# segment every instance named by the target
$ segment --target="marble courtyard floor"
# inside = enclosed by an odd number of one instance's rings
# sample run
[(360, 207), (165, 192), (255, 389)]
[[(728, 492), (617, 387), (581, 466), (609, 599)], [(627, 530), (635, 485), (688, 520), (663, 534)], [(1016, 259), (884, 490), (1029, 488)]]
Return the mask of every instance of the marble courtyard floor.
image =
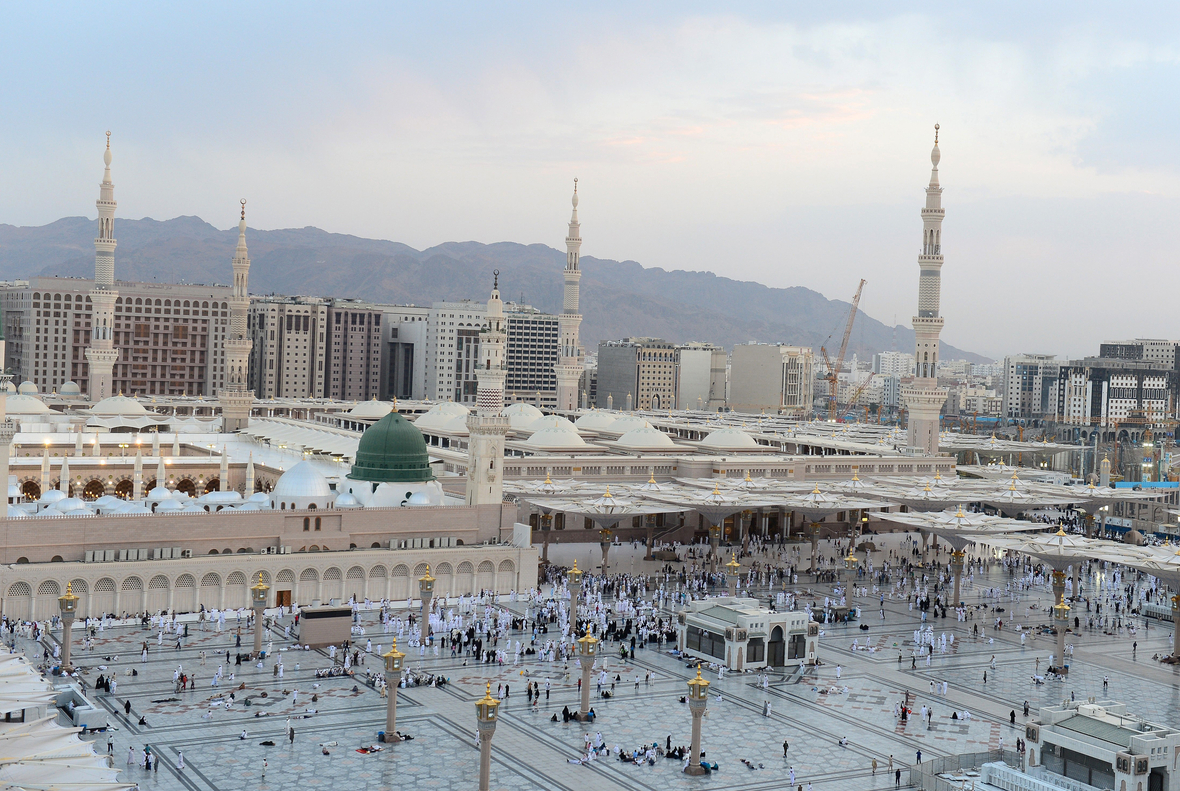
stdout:
[[(823, 665), (796, 682), (776, 674), (765, 691), (751, 674), (706, 675), (713, 684), (702, 736), (707, 760), (719, 763), (720, 771), (697, 779), (681, 774), (681, 761), (659, 759), (655, 766), (634, 766), (609, 759), (578, 766), (586, 726), (549, 720), (565, 706), (577, 709), (577, 667), (528, 661), (517, 667), (482, 665), (408, 651), (406, 666), (448, 676), (450, 686), (398, 689), (398, 729), (415, 738), (366, 755), (356, 749), (373, 744), (384, 725), (385, 700), (365, 683), (342, 677), (315, 680), (314, 670), (332, 665), (326, 652), (287, 652), (281, 624), (267, 636), (284, 658), (284, 679), (245, 664), (216, 690), (209, 685), (219, 659), (235, 652), (233, 619), (224, 633), (192, 631), (183, 650), (157, 646), (154, 634), (134, 626), (104, 630), (92, 652), (73, 651), (89, 688), (103, 664), (119, 674), (116, 695), (89, 694), (108, 710), (113, 729), (113, 760), (125, 779), (151, 790), (223, 791), (342, 787), (354, 791), (400, 787), (443, 790), (476, 788), (478, 776), (474, 701), (482, 696), (486, 683), (511, 685), (493, 738), (492, 789), (648, 789), (775, 789), (785, 787), (793, 766), (797, 785), (811, 782), (815, 790), (893, 788), (889, 759), (905, 770), (921, 750), (923, 758), (1012, 746), (1020, 733), (1008, 724), (1013, 709), (1020, 727), (1024, 700), (1032, 709), (1076, 695), (1125, 701), (1132, 712), (1175, 726), (1180, 697), (1180, 675), (1150, 660), (1153, 654), (1170, 652), (1170, 626), (1153, 624), (1147, 634), (1139, 630), (1137, 658), (1131, 658), (1131, 639), (1086, 632), (1070, 637), (1076, 646), (1069, 680), (1036, 686), (1031, 680), (1038, 657), (1042, 671), (1054, 646), (1050, 636), (1021, 645), (1014, 631), (994, 632), (989, 615), (961, 624), (952, 617), (932, 620), (936, 633), (955, 633), (954, 649), (911, 667), (912, 634), (921, 617), (902, 602), (886, 602), (884, 621), (875, 597), (864, 599), (866, 632), (855, 625), (826, 627), (820, 646)], [(688, 744), (692, 722), (686, 704), (679, 702), (694, 671), (679, 660), (650, 648), (637, 651), (635, 661), (622, 662), (607, 644), (608, 672), (622, 676), (613, 699), (593, 701), (598, 717), (592, 729), (627, 751), (650, 742)], [(917, 717), (900, 724), (892, 710), (908, 691), (916, 707), (932, 705), (935, 715), (929, 729)], [(126, 765), (129, 746), (137, 754), (145, 744), (164, 758), (157, 773)], [(1044, 589), (1025, 594), (1020, 603), (1002, 602), (1009, 615), (1047, 606), (1051, 595)], [(524, 695), (525, 681), (550, 679), (551, 697), (531, 711)], [(618, 571), (655, 568), (631, 561), (630, 547), (612, 549), (612, 565)], [(174, 694), (172, 675), (178, 664), (196, 677), (196, 690)], [(964, 602), (977, 603), (983, 584), (1005, 585), (1009, 578), (998, 571), (964, 591)], [(373, 611), (362, 614), (373, 647), (389, 645)], [(242, 685), (232, 712), (208, 703)], [(948, 681), (948, 695), (930, 695), (930, 681)], [(151, 646), (149, 662), (141, 663), (138, 646), (147, 638)], [(853, 638), (863, 646), (867, 638), (877, 651), (850, 651)], [(1039, 609), (1028, 614), (1028, 624), (1046, 621)], [(561, 563), (564, 548), (550, 547), (550, 559)], [(970, 710), (970, 720), (950, 718), (953, 710)], [(296, 733), (293, 744), (285, 736), (288, 716)], [(382, 666), (372, 655), (358, 671)], [(96, 747), (105, 751), (106, 734), (96, 734)], [(635, 690), (634, 676), (654, 678)], [(762, 716), (764, 702), (771, 703), (771, 717)], [(983, 636), (970, 635), (977, 622)], [(129, 699), (133, 715), (123, 715)]]

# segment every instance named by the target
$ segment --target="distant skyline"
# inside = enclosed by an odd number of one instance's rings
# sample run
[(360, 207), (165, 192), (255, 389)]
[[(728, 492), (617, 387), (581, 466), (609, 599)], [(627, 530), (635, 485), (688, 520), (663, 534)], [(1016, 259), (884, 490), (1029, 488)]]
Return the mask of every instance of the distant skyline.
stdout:
[(777, 287), (805, 286), (845, 301), (866, 278), (862, 309), (880, 321), (907, 324), (916, 309), (920, 216), (935, 122), (940, 124), (944, 197), (943, 341), (991, 356), (1022, 352), (1088, 356), (1108, 337), (1180, 337), (1180, 316), (1164, 306), (1177, 285), (1180, 148), (1174, 139), (1180, 105), (1180, 9), (1163, 4), (845, 4), (836, 10), (778, 4), (653, 3), (569, 8), (549, 5), (214, 4), (8, 7), (0, 52), (4, 177), (0, 191), (0, 224), (41, 225), (65, 216), (95, 216), (105, 130), (111, 129), (118, 218), (199, 216), (221, 228), (233, 226), (243, 196), (254, 228), (316, 227), (424, 247), (450, 241), (543, 243), (562, 250), (573, 178), (578, 176), (584, 255), (674, 269), (702, 270)]

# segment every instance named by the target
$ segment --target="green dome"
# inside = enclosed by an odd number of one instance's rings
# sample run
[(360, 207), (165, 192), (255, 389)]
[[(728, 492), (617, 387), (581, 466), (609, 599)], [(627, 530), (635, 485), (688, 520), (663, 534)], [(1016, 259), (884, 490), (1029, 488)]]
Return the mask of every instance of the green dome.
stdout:
[(376, 482), (422, 482), (434, 479), (429, 463), (426, 443), (420, 430), (396, 412), (391, 412), (364, 432), (359, 442), (355, 462), (348, 477), (352, 479)]

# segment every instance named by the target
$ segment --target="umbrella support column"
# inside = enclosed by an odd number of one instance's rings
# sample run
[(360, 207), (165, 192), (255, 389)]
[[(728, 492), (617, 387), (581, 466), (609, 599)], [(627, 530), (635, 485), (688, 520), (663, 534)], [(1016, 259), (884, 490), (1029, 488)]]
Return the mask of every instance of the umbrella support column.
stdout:
[(1069, 613), (1069, 606), (1064, 603), (1065, 581), (1065, 571), (1055, 569), (1052, 573), (1052, 589), (1055, 599), (1053, 610), (1054, 627), (1057, 634), (1057, 647), (1055, 659), (1056, 663), (1055, 669), (1060, 675), (1068, 672), (1064, 658), (1065, 642), (1065, 634), (1068, 627)]
[(819, 523), (812, 522), (809, 527), (811, 546), (811, 565), (810, 572), (814, 574), (818, 573), (818, 546), (820, 527)]
[(1175, 630), (1180, 628), (1180, 594), (1173, 596), (1171, 600), (1172, 604), (1172, 613), (1174, 630), (1172, 655), (1173, 659), (1180, 661), (1180, 637)]
[(715, 574), (717, 569), (717, 559), (719, 551), (719, 546), (722, 526), (710, 523), (709, 529), (710, 547), (710, 574)]
[(962, 575), (964, 568), (965, 551), (957, 550), (952, 552), (951, 569), (954, 575), (953, 598), (953, 605), (956, 609), (961, 606), (960, 588)]
[(922, 564), (924, 567), (927, 563), (928, 557), (928, 550), (929, 534), (925, 532), (921, 532), (922, 542)]

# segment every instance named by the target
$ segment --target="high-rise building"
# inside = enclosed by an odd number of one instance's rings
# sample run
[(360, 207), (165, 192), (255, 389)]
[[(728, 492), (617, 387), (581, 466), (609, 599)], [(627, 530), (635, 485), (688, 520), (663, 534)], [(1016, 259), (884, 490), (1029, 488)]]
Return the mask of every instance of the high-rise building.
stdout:
[(1052, 415), (1055, 420), (1066, 424), (1106, 426), (1133, 419), (1154, 423), (1176, 417), (1180, 376), (1173, 365), (1164, 360), (1091, 357), (1062, 364), (1057, 368), (1056, 399)]
[(615, 409), (670, 409), (676, 407), (677, 380), (677, 351), (675, 345), (662, 339), (652, 338), (626, 338), (619, 341), (601, 341), (598, 352), (597, 401), (599, 407), (610, 405)]
[(504, 460), (505, 438), (509, 428), (508, 418), (503, 414), (504, 402), (504, 387), (507, 373), (506, 358), (506, 336), (502, 302), (498, 292), (498, 271), (486, 308), (486, 320), (480, 331), (480, 339), (475, 367), (478, 383), (475, 408), (467, 417), (468, 439), (468, 463), (465, 501), (467, 505), (498, 504), (503, 501), (503, 477), (501, 468)]
[(1004, 358), (1003, 401), (1003, 417), (1013, 420), (1038, 419), (1054, 413), (1058, 403), (1057, 391), (1060, 362), (1055, 360), (1055, 355), (1037, 354), (1021, 354)]
[(580, 260), (581, 235), (577, 210), (578, 206), (577, 180), (575, 177), (572, 201), (572, 213), (566, 238), (567, 258), (564, 273), (563, 309), (560, 318), (561, 345), (559, 362), (553, 367), (556, 374), (556, 407), (569, 411), (578, 407), (580, 395), (579, 391), (584, 371), (584, 352), (579, 339), (579, 330), (581, 319), (579, 304)]
[(434, 302), (427, 315), (425, 361), (424, 370), (425, 378), (423, 391), (427, 400), (450, 401), (473, 405), (477, 396), (476, 362), (481, 328), (484, 324), (486, 307), (484, 303), (463, 300), (456, 302)]
[(98, 210), (98, 234), (94, 242), (96, 259), (94, 285), (87, 300), (93, 305), (93, 320), (90, 346), (84, 351), (88, 365), (87, 378), (89, 398), (95, 402), (113, 395), (114, 366), (120, 354), (114, 347), (114, 315), (118, 292), (114, 287), (114, 253), (117, 243), (113, 235), (113, 219), (117, 204), (115, 200), (110, 168), (112, 159), (109, 131), (103, 160), (105, 165), (103, 181), (100, 186), (100, 196), (96, 203)]
[(264, 297), (254, 299), (250, 306), (248, 323), (252, 346), (250, 361), (250, 383), (258, 398), (320, 398), (325, 394), (325, 361), (329, 354), (326, 340), (329, 306), (325, 300), (305, 297)]
[(423, 399), (425, 383), (425, 356), (427, 319), (430, 309), (411, 305), (388, 308), (382, 322), (382, 336), (385, 347), (382, 400), (399, 399)]
[(247, 327), (249, 307), (248, 278), (250, 264), (245, 235), (246, 227), (245, 210), (246, 200), (242, 199), (238, 243), (232, 263), (233, 277), (232, 294), (230, 300), (230, 317), (229, 332), (222, 342), (225, 358), (224, 385), (218, 390), (218, 397), (222, 412), (224, 430), (228, 432), (237, 431), (247, 427), (254, 395), (248, 387), (249, 361), (252, 343)]
[(1107, 341), (1100, 344), (1099, 358), (1141, 360), (1165, 365), (1170, 368), (1177, 367), (1177, 347), (1180, 346), (1180, 341), (1153, 339), (1136, 339), (1123, 341)]
[(387, 350), (382, 341), (382, 320), (386, 308), (356, 300), (334, 299), (329, 307), (326, 330), (326, 356), (324, 382), (324, 396), (331, 399), (356, 401), (377, 399), (382, 391), (382, 352)]
[(938, 143), (938, 127), (936, 123), (934, 146), (931, 153), (932, 171), (926, 194), (926, 201), (921, 213), (923, 221), (923, 242), (918, 261), (920, 267), (918, 313), (912, 320), (916, 340), (915, 355), (915, 378), (902, 391), (902, 398), (908, 411), (908, 445), (930, 455), (938, 453), (939, 433), (939, 415), (948, 392), (937, 385), (937, 368), (939, 353), (939, 338), (944, 322), (940, 314), (940, 275), (943, 259), (941, 248), (941, 225), (944, 217), (938, 173), (940, 154)]
[[(120, 282), (110, 321), (111, 347), (117, 357), (111, 368), (113, 392), (131, 395), (215, 395), (225, 367), (223, 339), (228, 329), (230, 288), (213, 286)], [(87, 350), (91, 348), (94, 313), (90, 295), (94, 289), (93, 280), (41, 276), (0, 284), (0, 302), (3, 306), (5, 334), (7, 338), (5, 365), (18, 381), (31, 381), (43, 392), (50, 392), (71, 381), (89, 394)]]
[(873, 355), (872, 370), (874, 374), (897, 377), (898, 379), (912, 377), (915, 372), (915, 362), (913, 354), (894, 351), (887, 351)]
[(729, 379), (729, 405), (732, 410), (740, 412), (762, 412), (804, 414), (811, 410), (814, 396), (814, 356), (811, 348), (778, 344), (751, 344), (734, 345), (731, 355)]
[(678, 385), (676, 404), (683, 409), (699, 409), (715, 411), (725, 406), (727, 355), (723, 348), (707, 343), (691, 342), (677, 347)]
[(543, 409), (557, 409), (560, 402), (562, 363), (561, 334), (566, 318), (543, 313), (530, 305), (507, 303), (504, 307), (506, 331), (506, 377), (504, 398), (506, 403), (528, 403)]

